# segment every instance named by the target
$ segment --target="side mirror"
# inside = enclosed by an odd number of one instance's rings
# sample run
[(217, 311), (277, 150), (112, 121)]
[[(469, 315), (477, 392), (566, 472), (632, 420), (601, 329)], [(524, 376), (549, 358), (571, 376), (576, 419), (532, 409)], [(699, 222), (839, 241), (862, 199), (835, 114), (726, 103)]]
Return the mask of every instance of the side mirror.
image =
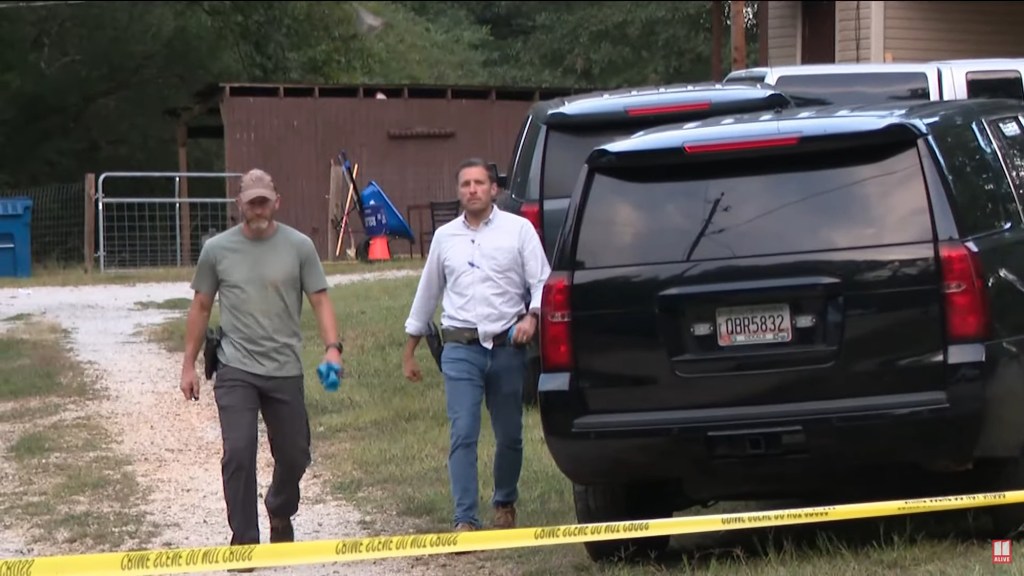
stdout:
[(489, 169), (497, 184), (500, 189), (505, 189), (507, 185), (507, 175), (500, 173), (497, 164), (492, 161), (489, 165)]

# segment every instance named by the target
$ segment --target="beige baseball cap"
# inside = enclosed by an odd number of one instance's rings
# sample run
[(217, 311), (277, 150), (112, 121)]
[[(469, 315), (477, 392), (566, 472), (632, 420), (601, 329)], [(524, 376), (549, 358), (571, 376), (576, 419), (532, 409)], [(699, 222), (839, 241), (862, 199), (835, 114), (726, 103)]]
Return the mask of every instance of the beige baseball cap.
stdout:
[(252, 169), (241, 177), (238, 197), (244, 204), (258, 197), (263, 197), (272, 200), (276, 199), (278, 195), (273, 181), (270, 175), (264, 171), (259, 169)]

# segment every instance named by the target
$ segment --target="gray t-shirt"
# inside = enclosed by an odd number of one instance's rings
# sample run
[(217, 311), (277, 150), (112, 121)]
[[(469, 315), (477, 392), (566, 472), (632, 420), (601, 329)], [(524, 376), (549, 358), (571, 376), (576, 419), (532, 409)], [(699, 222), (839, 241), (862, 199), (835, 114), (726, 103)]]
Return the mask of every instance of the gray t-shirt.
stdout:
[(221, 362), (226, 365), (265, 376), (297, 376), (302, 374), (300, 355), (302, 341), (300, 320), (304, 295), (327, 289), (328, 283), (313, 242), (309, 237), (293, 228), (278, 222), (276, 230), (269, 238), (254, 240), (246, 238), (240, 224), (213, 237), (203, 246), (191, 286), (195, 291), (211, 294), (219, 292), (220, 322), (224, 335), (219, 355)]

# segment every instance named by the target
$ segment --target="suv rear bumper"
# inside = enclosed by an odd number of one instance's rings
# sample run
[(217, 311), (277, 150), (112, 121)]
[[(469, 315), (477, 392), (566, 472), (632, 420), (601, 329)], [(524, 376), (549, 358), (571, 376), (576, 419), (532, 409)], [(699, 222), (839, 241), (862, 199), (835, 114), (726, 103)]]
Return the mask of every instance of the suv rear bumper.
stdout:
[(806, 495), (845, 481), (863, 484), (865, 471), (917, 467), (925, 469), (955, 469), (973, 462), (984, 414), (984, 398), (979, 381), (969, 385), (958, 385), (948, 392), (939, 391), (837, 401), (705, 410), (679, 410), (654, 413), (614, 414), (577, 418), (579, 404), (576, 395), (568, 390), (541, 392), (541, 415), (548, 448), (558, 467), (571, 480), (580, 484), (625, 483), (654, 480), (680, 481), (687, 497), (698, 501), (743, 498), (779, 498)]

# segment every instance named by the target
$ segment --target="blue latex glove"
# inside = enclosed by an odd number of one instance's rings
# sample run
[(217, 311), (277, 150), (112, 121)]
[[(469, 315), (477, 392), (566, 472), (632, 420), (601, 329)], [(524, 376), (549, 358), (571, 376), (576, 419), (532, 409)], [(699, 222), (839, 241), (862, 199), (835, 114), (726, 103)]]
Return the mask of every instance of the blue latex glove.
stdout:
[(340, 365), (326, 362), (322, 362), (317, 369), (317, 374), (321, 383), (326, 391), (333, 392), (338, 390), (340, 386), (340, 382), (342, 378), (342, 370)]

